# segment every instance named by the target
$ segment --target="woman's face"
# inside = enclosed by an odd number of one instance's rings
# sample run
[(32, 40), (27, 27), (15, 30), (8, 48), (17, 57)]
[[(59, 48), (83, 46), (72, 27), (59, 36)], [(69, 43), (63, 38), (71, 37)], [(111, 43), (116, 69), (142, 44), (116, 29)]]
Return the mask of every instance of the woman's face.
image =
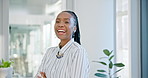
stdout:
[(73, 32), (76, 30), (76, 26), (73, 25), (75, 25), (73, 16), (70, 14), (66, 12), (62, 12), (57, 16), (55, 24), (55, 32), (57, 36), (60, 40), (70, 40), (72, 37)]

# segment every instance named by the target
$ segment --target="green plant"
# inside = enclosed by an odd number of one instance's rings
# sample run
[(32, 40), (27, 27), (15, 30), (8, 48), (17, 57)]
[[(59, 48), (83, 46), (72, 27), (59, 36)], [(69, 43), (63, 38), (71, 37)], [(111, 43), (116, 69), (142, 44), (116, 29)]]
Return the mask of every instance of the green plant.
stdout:
[(11, 61), (5, 61), (2, 59), (1, 61), (0, 68), (6, 68), (10, 67), (13, 62)]
[[(120, 78), (118, 77), (116, 77), (115, 74), (122, 70), (125, 65), (122, 63), (113, 63), (113, 59), (115, 55), (113, 55), (113, 51), (109, 51), (108, 49), (104, 49), (103, 52), (105, 55), (105, 57), (101, 57), (100, 59), (107, 59), (103, 61), (93, 61), (99, 63), (105, 66), (107, 68), (105, 69), (97, 70), (98, 73), (95, 73), (95, 76), (103, 78), (114, 78), (112, 77), (116, 78)], [(112, 71), (114, 70), (113, 67), (117, 67), (121, 69), (116, 69), (113, 73)]]

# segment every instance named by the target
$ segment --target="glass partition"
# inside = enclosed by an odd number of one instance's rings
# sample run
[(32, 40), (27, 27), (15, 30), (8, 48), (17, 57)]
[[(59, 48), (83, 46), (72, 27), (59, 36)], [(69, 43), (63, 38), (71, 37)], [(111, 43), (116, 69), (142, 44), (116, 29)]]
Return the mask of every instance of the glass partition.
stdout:
[(58, 38), (55, 36), (54, 29), (54, 23), (55, 17), (61, 10), (62, 0), (9, 0), (9, 35), (10, 39), (9, 44), (10, 57), (14, 62), (13, 66), (14, 68), (14, 78), (33, 78), (37, 71), (41, 61), (46, 49), (49, 47), (54, 46), (59, 42)]

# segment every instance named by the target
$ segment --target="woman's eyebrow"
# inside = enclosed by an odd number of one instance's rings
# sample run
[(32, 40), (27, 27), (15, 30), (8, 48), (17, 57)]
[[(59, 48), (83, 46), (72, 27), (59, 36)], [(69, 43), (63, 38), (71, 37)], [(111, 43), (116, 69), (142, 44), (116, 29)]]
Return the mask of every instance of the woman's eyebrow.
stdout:
[(69, 20), (71, 18), (64, 18), (65, 20)]
[(56, 20), (60, 20), (60, 18), (56, 18)]

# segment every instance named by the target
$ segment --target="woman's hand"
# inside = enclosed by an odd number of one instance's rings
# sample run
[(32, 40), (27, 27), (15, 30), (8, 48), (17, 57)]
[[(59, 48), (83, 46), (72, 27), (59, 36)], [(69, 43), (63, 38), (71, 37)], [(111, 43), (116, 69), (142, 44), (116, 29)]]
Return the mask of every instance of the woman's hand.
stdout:
[(40, 72), (41, 76), (38, 76), (38, 78), (46, 78), (46, 76), (45, 72)]

